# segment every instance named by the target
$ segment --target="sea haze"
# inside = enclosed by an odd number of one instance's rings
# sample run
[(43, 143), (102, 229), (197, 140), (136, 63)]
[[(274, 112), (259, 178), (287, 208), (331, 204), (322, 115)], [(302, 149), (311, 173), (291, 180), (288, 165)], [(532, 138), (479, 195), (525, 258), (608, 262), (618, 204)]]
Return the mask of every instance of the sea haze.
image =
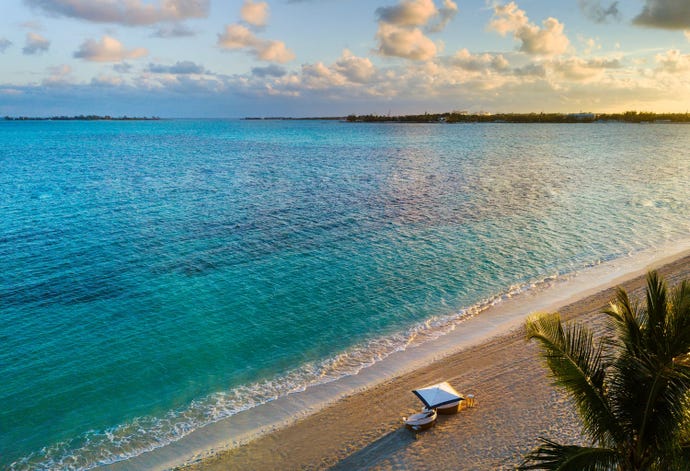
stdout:
[(487, 302), (539, 286), (540, 280), (569, 276), (590, 266), (687, 239), (690, 228), (690, 128), (683, 125), (582, 124), (476, 125), (410, 124), (350, 124), (332, 121), (291, 121), (173, 120), (130, 122), (0, 122), (0, 346), (0, 468), (17, 469), (82, 469), (125, 459), (176, 440), (201, 426), (296, 391), (352, 374), (394, 352), (462, 325), (462, 319)]

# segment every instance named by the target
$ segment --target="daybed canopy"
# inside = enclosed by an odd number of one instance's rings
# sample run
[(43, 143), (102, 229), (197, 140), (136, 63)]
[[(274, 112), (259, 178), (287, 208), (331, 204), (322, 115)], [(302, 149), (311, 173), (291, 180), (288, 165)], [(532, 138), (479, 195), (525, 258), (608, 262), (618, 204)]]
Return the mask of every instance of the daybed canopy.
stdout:
[(457, 402), (464, 399), (448, 382), (443, 382), (434, 385), (412, 391), (425, 405), (426, 407), (430, 409)]

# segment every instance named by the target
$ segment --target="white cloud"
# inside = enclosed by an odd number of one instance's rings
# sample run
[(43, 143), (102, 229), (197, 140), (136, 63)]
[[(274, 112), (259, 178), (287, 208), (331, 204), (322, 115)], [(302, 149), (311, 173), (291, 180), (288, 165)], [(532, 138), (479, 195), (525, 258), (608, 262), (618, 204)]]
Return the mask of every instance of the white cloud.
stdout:
[[(340, 94), (346, 96), (351, 94), (376, 95), (380, 80), (377, 76), (377, 70), (368, 58), (358, 57), (353, 54), (346, 48), (339, 59), (331, 65), (327, 65), (321, 62), (310, 64), (303, 64), (299, 73), (285, 74), (286, 73), (275, 74), (272, 81), (264, 82), (272, 94), (276, 95), (297, 96), (310, 91), (327, 91), (332, 92), (334, 96)], [(265, 79), (267, 74), (262, 73), (258, 76)]]
[(385, 56), (393, 56), (416, 60), (428, 60), (436, 56), (437, 48), (433, 41), (424, 35), (419, 28), (402, 28), (392, 24), (384, 23), (380, 23), (378, 31), (376, 36), (379, 42), (379, 53)]
[(71, 78), (72, 69), (68, 64), (62, 64), (64, 65), (55, 66), (48, 68), (49, 73), (50, 75), (41, 82), (45, 85), (60, 85), (67, 84), (72, 82), (72, 76)]
[(548, 69), (553, 73), (557, 75), (559, 79), (565, 79), (569, 81), (580, 82), (592, 82), (603, 78), (607, 69), (618, 69), (622, 66), (617, 58), (598, 58), (587, 60), (576, 57), (571, 57), (563, 60), (554, 60), (548, 64)]
[(601, 44), (598, 43), (596, 39), (590, 38), (578, 37), (579, 41), (584, 44), (584, 48), (583, 52), (588, 55), (597, 50), (601, 50)]
[(367, 58), (363, 58), (355, 56), (348, 50), (346, 49), (339, 60), (334, 64), (334, 70), (345, 77), (348, 81), (358, 83), (366, 83), (375, 75), (375, 68), (371, 61)]
[(320, 62), (314, 64), (306, 64), (302, 65), (302, 69), (301, 86), (307, 89), (330, 89), (336, 87), (342, 87), (345, 83), (345, 78), (322, 63)]
[(458, 9), (457, 4), (452, 0), (444, 0), (443, 5), (439, 10), (432, 0), (400, 0), (399, 5), (377, 8), (376, 13), (378, 20), (378, 29), (376, 35), (378, 42), (378, 52), (382, 55), (400, 57), (412, 60), (426, 61), (436, 56), (439, 47), (423, 33), (422, 28), (430, 33), (442, 31), (457, 13)]
[(256, 55), (260, 60), (270, 62), (285, 63), (294, 59), (295, 57), (294, 53), (286, 47), (285, 42), (274, 40), (262, 40), (256, 51)]
[(29, 32), (26, 36), (26, 40), (24, 48), (22, 50), (25, 55), (32, 55), (41, 53), (45, 52), (49, 49), (50, 45), (50, 41), (38, 34), (33, 32)]
[(41, 10), (50, 15), (71, 17), (95, 22), (114, 23), (132, 26), (137, 25), (149, 25), (161, 22), (179, 21), (190, 18), (200, 18), (208, 16), (209, 6), (209, 0), (158, 0), (154, 2), (139, 0), (23, 0), (27, 5)]
[(83, 59), (88, 61), (99, 62), (120, 62), (126, 59), (134, 59), (146, 56), (148, 52), (145, 48), (125, 49), (123, 45), (116, 39), (105, 34), (100, 41), (89, 39), (83, 42), (78, 50), (74, 53), (74, 57)]
[(669, 29), (686, 29), (690, 28), (690, 2), (687, 0), (645, 0), (645, 5), (642, 12), (632, 21), (636, 24), (642, 26)]
[(243, 5), (241, 8), (241, 18), (247, 23), (253, 26), (260, 27), (266, 26), (269, 13), (268, 2), (255, 2), (252, 0), (245, 0)]
[(291, 61), (295, 56), (293, 52), (289, 50), (283, 42), (272, 40), (266, 40), (258, 37), (245, 26), (238, 24), (227, 25), (224, 33), (218, 35), (218, 44), (222, 49), (237, 50), (244, 50), (253, 55), (260, 60), (270, 62), (285, 63)]
[(379, 7), (376, 11), (380, 21), (386, 23), (398, 26), (420, 26), (424, 25), (433, 17), (439, 13), (432, 0), (402, 0), (398, 5), (389, 7)]
[(511, 2), (505, 5), (498, 5), (494, 7), (494, 15), (488, 27), (502, 35), (512, 33), (514, 38), (521, 41), (520, 51), (530, 54), (545, 55), (554, 55), (561, 54), (567, 51), (570, 43), (564, 32), (564, 25), (551, 16), (542, 22), (543, 28), (530, 22), (524, 11), (519, 9), (515, 2)]
[(678, 49), (671, 49), (662, 54), (657, 54), (655, 57), (656, 61), (659, 65), (659, 70), (664, 72), (673, 74), (686, 72), (690, 70), (690, 54), (682, 54)]
[(484, 71), (489, 70), (504, 71), (509, 69), (509, 63), (502, 54), (493, 55), (488, 53), (480, 54), (472, 54), (465, 48), (458, 51), (451, 57), (450, 64), (468, 71)]

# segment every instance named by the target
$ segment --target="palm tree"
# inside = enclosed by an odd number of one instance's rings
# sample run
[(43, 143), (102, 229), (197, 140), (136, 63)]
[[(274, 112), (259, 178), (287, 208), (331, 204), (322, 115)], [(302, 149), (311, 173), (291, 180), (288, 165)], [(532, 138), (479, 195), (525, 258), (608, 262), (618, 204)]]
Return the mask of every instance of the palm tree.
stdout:
[(592, 441), (590, 446), (563, 445), (541, 437), (539, 446), (526, 455), (518, 469), (606, 471), (649, 470), (690, 470), (690, 284), (685, 280), (669, 294), (665, 281), (653, 270), (647, 276), (646, 305), (632, 302), (625, 291), (619, 288), (614, 302), (604, 311), (612, 328), (609, 334), (595, 340), (592, 330), (581, 324), (563, 324), (558, 314), (544, 314), (531, 317), (526, 322), (527, 338), (538, 340), (555, 384), (565, 389), (572, 399), (582, 420), (585, 435)]

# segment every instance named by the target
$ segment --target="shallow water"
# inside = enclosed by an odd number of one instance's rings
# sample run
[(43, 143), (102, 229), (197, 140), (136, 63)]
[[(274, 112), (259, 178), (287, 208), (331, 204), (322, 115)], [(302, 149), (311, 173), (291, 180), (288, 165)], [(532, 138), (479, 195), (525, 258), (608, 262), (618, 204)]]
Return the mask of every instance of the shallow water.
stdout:
[(492, 297), (531, 289), (534, 283), (688, 237), (689, 229), (690, 128), (682, 125), (432, 125), (352, 124), (318, 121), (179, 121), (145, 122), (0, 122), (0, 256), (4, 265), (0, 280), (0, 375), (6, 380), (0, 391), (0, 468), (86, 468), (132, 456), (177, 439), (202, 425), (307, 386), (348, 375), (408, 345), (437, 335)]

